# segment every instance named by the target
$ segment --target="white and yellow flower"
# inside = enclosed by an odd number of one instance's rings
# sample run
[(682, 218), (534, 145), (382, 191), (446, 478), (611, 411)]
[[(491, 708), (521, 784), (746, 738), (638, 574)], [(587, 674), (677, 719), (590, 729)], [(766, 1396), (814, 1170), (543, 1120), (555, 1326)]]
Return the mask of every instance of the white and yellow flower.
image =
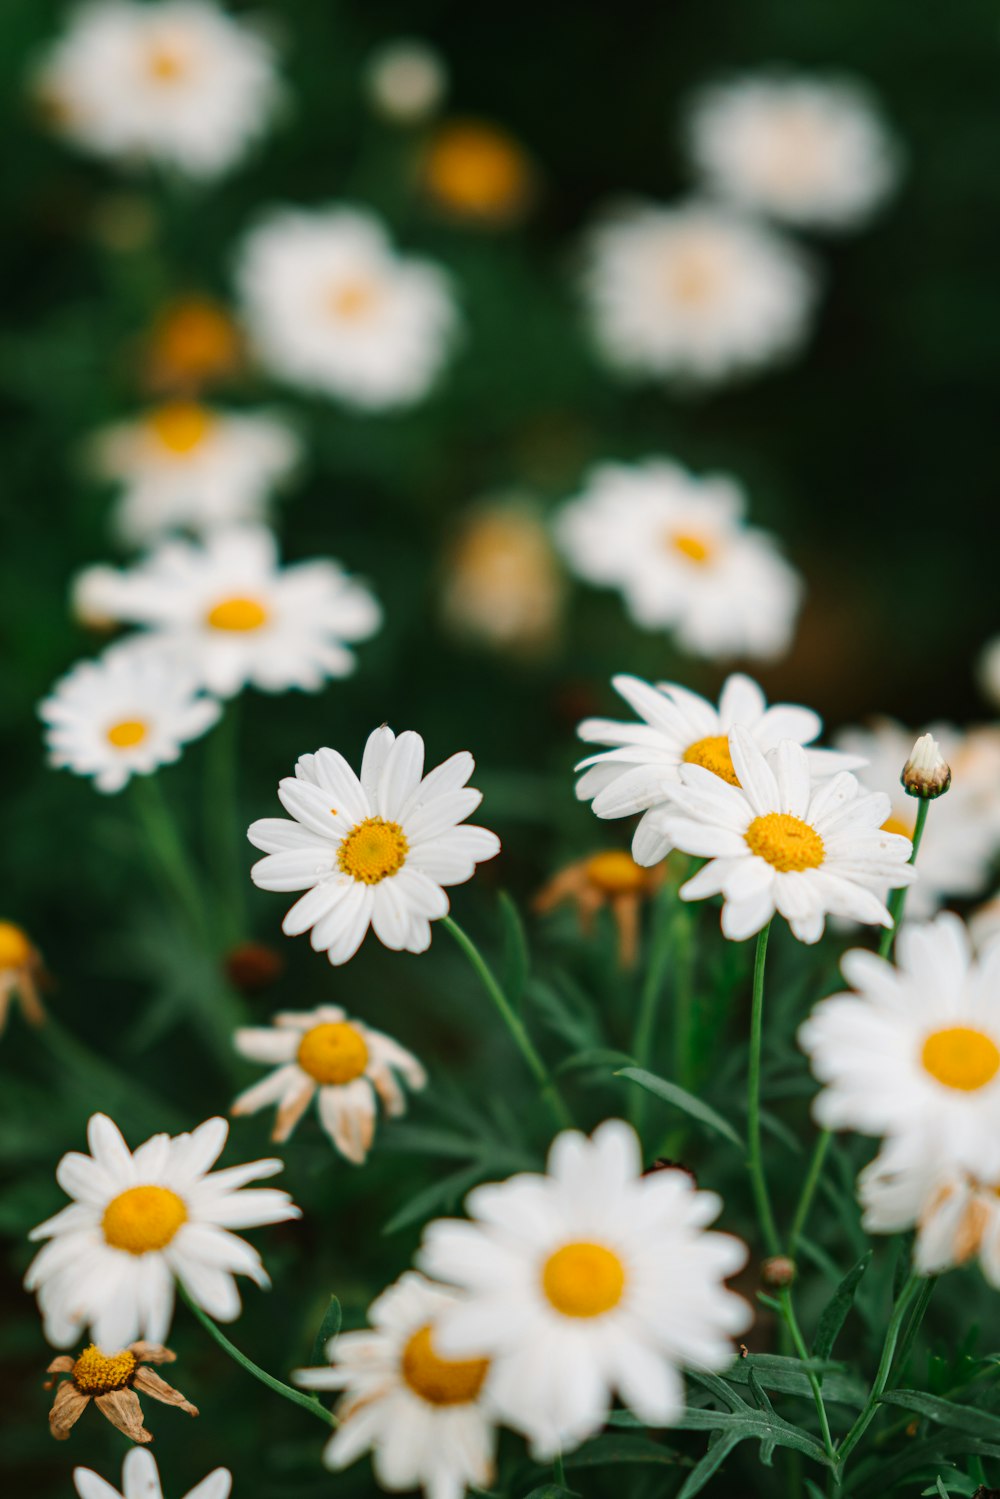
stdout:
[(590, 473), (580, 494), (563, 507), (556, 520), (556, 537), (573, 572), (588, 582), (620, 590), (632, 620), (643, 629), (672, 630), (682, 650), (712, 658), (743, 656), (774, 658), (788, 650), (801, 598), (802, 582), (769, 534), (745, 523), (746, 499), (739, 485), (726, 475), (695, 476), (666, 459), (650, 459), (634, 465), (603, 464)]
[[(133, 1447), (123, 1460), (121, 1493), (94, 1471), (79, 1466), (73, 1470), (73, 1480), (79, 1499), (163, 1499), (159, 1474), (156, 1462), (147, 1447)], [(232, 1475), (228, 1469), (218, 1468), (211, 1472), (188, 1492), (184, 1499), (228, 1499), (232, 1485)]]
[(283, 1222), (301, 1215), (285, 1191), (257, 1187), (241, 1192), (248, 1183), (273, 1175), (284, 1167), (280, 1160), (262, 1160), (211, 1172), (226, 1142), (229, 1126), (223, 1118), (210, 1119), (191, 1133), (154, 1136), (133, 1153), (109, 1117), (95, 1113), (88, 1124), (89, 1156), (72, 1151), (61, 1158), (55, 1178), (73, 1202), (30, 1233), (31, 1240), (48, 1240), (28, 1268), (24, 1286), (37, 1294), (46, 1337), (58, 1348), (75, 1345), (85, 1327), (91, 1327), (93, 1341), (105, 1352), (117, 1351), (137, 1339), (163, 1343), (172, 1321), (175, 1279), (196, 1304), (218, 1321), (234, 1321), (241, 1308), (235, 1276), (242, 1273), (264, 1288), (270, 1283), (257, 1250), (230, 1230)]
[(235, 1116), (246, 1115), (276, 1103), (277, 1113), (272, 1139), (277, 1143), (287, 1140), (315, 1096), (322, 1125), (339, 1152), (355, 1164), (362, 1164), (373, 1140), (378, 1099), (390, 1118), (404, 1114), (407, 1102), (399, 1078), (414, 1090), (426, 1084), (426, 1073), (415, 1057), (390, 1037), (350, 1017), (340, 1007), (324, 1005), (308, 1012), (277, 1013), (270, 1027), (240, 1028), (233, 1036), (237, 1052), (252, 1060), (276, 1065), (274, 1071), (238, 1096), (230, 1111)]
[(564, 592), (558, 560), (546, 527), (528, 504), (513, 499), (496, 499), (477, 504), (456, 526), (447, 557), (441, 592), (441, 611), (447, 623), (456, 634), (476, 640), (495, 649), (527, 654), (546, 650), (558, 632)]
[(289, 383), (332, 395), (350, 405), (370, 410), (407, 406), (422, 398), (436, 381), (456, 333), (457, 316), (448, 277), (436, 265), (396, 254), (380, 221), (361, 209), (336, 208), (325, 210), (277, 210), (250, 232), (243, 246), (238, 276), (249, 331), (262, 361), (275, 374)]
[(732, 1338), (751, 1322), (751, 1308), (723, 1285), (746, 1262), (746, 1246), (731, 1236), (704, 1230), (722, 1208), (717, 1195), (697, 1190), (687, 1172), (669, 1169), (643, 1176), (638, 1137), (628, 1125), (608, 1120), (589, 1138), (575, 1131), (562, 1132), (551, 1147), (546, 1175), (527, 1173), (473, 1190), (465, 1201), (472, 1221), (441, 1220), (428, 1226), (418, 1260), (421, 1270), (460, 1289), (463, 1297), (442, 1313), (437, 1345), (445, 1357), (490, 1358), (487, 1398), (502, 1420), (529, 1437), (534, 1457), (544, 1460), (583, 1441), (605, 1422), (615, 1394), (648, 1425), (669, 1425), (684, 1408), (683, 1368), (722, 1369), (733, 1360)]
[(918, 1274), (935, 1275), (978, 1259), (985, 1278), (995, 1288), (1000, 1289), (1000, 1171), (977, 1176), (942, 1160), (931, 1141), (921, 1158), (915, 1159), (908, 1143), (890, 1141), (859, 1177), (858, 1194), (864, 1210), (862, 1224), (869, 1233), (896, 1233), (915, 1229), (913, 1264)]
[(279, 798), (293, 820), (278, 818), (258, 819), (248, 830), (249, 841), (267, 854), (250, 871), (255, 885), (271, 891), (307, 891), (286, 914), (282, 929), (289, 936), (310, 930), (313, 950), (326, 951), (332, 965), (342, 964), (354, 955), (370, 927), (389, 949), (422, 952), (431, 944), (430, 922), (446, 915), (450, 904), (444, 887), (471, 880), (477, 864), (499, 853), (499, 838), (486, 828), (461, 824), (480, 804), (482, 794), (466, 785), (476, 763), (468, 752), (458, 752), (424, 776), (424, 744), (420, 735), (408, 730), (398, 737), (385, 725), (368, 736), (359, 778), (339, 753), (327, 747), (298, 758), (295, 774), (280, 781)]
[(370, 1330), (342, 1333), (329, 1345), (330, 1366), (296, 1371), (295, 1382), (314, 1391), (344, 1391), (337, 1409), (339, 1427), (323, 1452), (326, 1465), (339, 1471), (371, 1449), (376, 1480), (381, 1488), (394, 1492), (422, 1487), (428, 1499), (461, 1499), (467, 1488), (488, 1489), (494, 1480), (495, 1422), (483, 1393), (489, 1372), (489, 1361), (480, 1357), (454, 1359), (442, 1356), (437, 1347), (436, 1327), (441, 1314), (456, 1304), (455, 1294), (410, 1271), (379, 1296), (369, 1309)]

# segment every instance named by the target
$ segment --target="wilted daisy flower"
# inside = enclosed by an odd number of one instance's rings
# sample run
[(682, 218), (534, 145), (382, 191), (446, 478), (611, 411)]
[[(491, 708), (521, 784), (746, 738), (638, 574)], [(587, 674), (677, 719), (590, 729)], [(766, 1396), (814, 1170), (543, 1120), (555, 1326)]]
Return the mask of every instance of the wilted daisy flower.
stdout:
[(853, 228), (866, 221), (892, 190), (898, 175), (897, 151), (866, 89), (854, 81), (767, 76), (749, 77), (705, 89), (694, 101), (688, 124), (691, 155), (709, 190), (752, 211), (761, 211), (792, 224), (833, 229)]
[(30, 1024), (39, 1025), (44, 1021), (45, 1015), (39, 996), (39, 982), (44, 972), (41, 956), (23, 929), (13, 922), (0, 919), (0, 1035), (4, 1030), (12, 1003), (15, 999), (19, 1002), (25, 1018)]
[(765, 227), (744, 220), (725, 208), (698, 203), (674, 208), (640, 205), (622, 210), (593, 229), (587, 243), (584, 289), (596, 343), (608, 361), (626, 375), (713, 383), (744, 374), (795, 354), (807, 335), (816, 294), (814, 271), (799, 250)]
[[(145, 1427), (139, 1393), (196, 1417), (200, 1413), (183, 1395), (149, 1367), (175, 1361), (176, 1354), (159, 1344), (136, 1342), (108, 1356), (92, 1343), (77, 1356), (60, 1355), (50, 1362), (46, 1372), (55, 1377), (45, 1383), (46, 1390), (59, 1383), (49, 1415), (50, 1432), (58, 1440), (67, 1440), (72, 1428), (92, 1401), (103, 1415), (132, 1442), (147, 1443), (154, 1439)], [(58, 1383), (60, 1375), (68, 1376)]]
[(314, 211), (277, 209), (247, 236), (237, 271), (249, 329), (262, 360), (275, 374), (293, 384), (330, 394), (353, 406), (373, 410), (409, 405), (423, 397), (437, 378), (455, 333), (457, 318), (449, 282), (440, 268), (425, 261), (396, 255), (379, 220), (364, 211), (343, 208)]
[(455, 119), (445, 122), (436, 131), (428, 143), (422, 169), (425, 188), (433, 203), (449, 217), (484, 226), (502, 226), (519, 220), (530, 205), (536, 189), (536, 173), (527, 153), (517, 140), (506, 131), (488, 121)]
[(185, 295), (170, 302), (159, 312), (145, 341), (143, 359), (146, 383), (155, 390), (189, 393), (223, 380), (237, 372), (243, 361), (242, 337), (232, 317), (222, 305), (204, 295)]
[(97, 789), (106, 793), (120, 792), (133, 775), (149, 775), (161, 766), (179, 760), (184, 744), (202, 736), (220, 718), (219, 703), (204, 694), (189, 657), (152, 641), (136, 639), (113, 646), (96, 660), (80, 662), (56, 683), (50, 695), (39, 704), (38, 712), (45, 725), (45, 741), (50, 765), (93, 777)]
[(685, 1406), (681, 1368), (722, 1369), (733, 1360), (732, 1338), (752, 1321), (750, 1307), (722, 1284), (746, 1262), (746, 1247), (734, 1237), (704, 1230), (722, 1208), (717, 1195), (696, 1190), (687, 1172), (666, 1169), (644, 1177), (637, 1135), (628, 1125), (614, 1119), (601, 1125), (590, 1139), (576, 1131), (563, 1131), (550, 1150), (546, 1175), (523, 1173), (503, 1183), (477, 1187), (465, 1200), (472, 1222), (440, 1221), (429, 1225), (418, 1259), (421, 1268), (465, 1293), (453, 1307), (442, 1312), (438, 1345), (445, 1357), (487, 1357), (492, 1361), (487, 1396), (500, 1418), (530, 1438), (533, 1456), (542, 1461), (584, 1440), (605, 1422), (615, 1394), (647, 1424), (669, 1426)]
[(483, 1394), (490, 1363), (481, 1357), (455, 1359), (442, 1356), (437, 1347), (436, 1326), (441, 1314), (455, 1304), (455, 1294), (410, 1271), (379, 1296), (369, 1308), (370, 1330), (341, 1333), (327, 1350), (332, 1366), (299, 1370), (293, 1376), (295, 1382), (311, 1390), (344, 1391), (337, 1409), (338, 1429), (323, 1452), (326, 1465), (339, 1471), (370, 1449), (378, 1486), (393, 1492), (422, 1487), (428, 1499), (460, 1499), (467, 1488), (488, 1489), (494, 1477), (495, 1426)]
[(441, 103), (447, 88), (447, 70), (441, 54), (424, 41), (413, 38), (396, 38), (382, 45), (369, 58), (365, 73), (365, 81), (368, 97), (376, 112), (392, 122), (403, 125), (417, 124), (431, 116)]
[(25, 1278), (26, 1289), (37, 1292), (46, 1338), (58, 1348), (73, 1345), (87, 1325), (101, 1350), (119, 1350), (138, 1337), (161, 1343), (169, 1331), (173, 1313), (175, 1278), (194, 1302), (219, 1321), (232, 1322), (242, 1309), (234, 1275), (243, 1273), (263, 1288), (270, 1284), (257, 1250), (229, 1230), (278, 1223), (301, 1216), (286, 1191), (256, 1187), (241, 1193), (246, 1184), (275, 1174), (284, 1167), (280, 1160), (263, 1160), (210, 1172), (226, 1142), (229, 1124), (221, 1118), (210, 1119), (192, 1132), (172, 1137), (158, 1133), (132, 1154), (110, 1118), (95, 1113), (87, 1125), (90, 1156), (72, 1152), (61, 1157), (55, 1179), (74, 1202), (30, 1232), (31, 1240), (49, 1240), (32, 1261)]
[(447, 558), (441, 593), (441, 609), (448, 624), (459, 634), (467, 635), (497, 649), (528, 653), (544, 650), (552, 642), (558, 628), (563, 596), (557, 561), (546, 528), (527, 505), (500, 500), (479, 505), (458, 527)]
[(142, 626), (188, 661), (211, 691), (228, 698), (249, 684), (269, 693), (295, 688), (316, 692), (327, 679), (350, 675), (356, 662), (348, 644), (369, 638), (378, 628), (382, 614), (372, 594), (331, 559), (314, 560), (280, 567), (275, 536), (265, 528), (250, 526), (214, 531), (201, 543), (167, 540), (135, 567), (118, 573), (115, 588), (105, 585), (102, 601), (117, 620)]
[(142, 4), (129, 0), (92, 0), (73, 11), (66, 34), (51, 50), (36, 82), (38, 94), (65, 135), (79, 146), (105, 157), (160, 164), (199, 178), (214, 177), (231, 167), (260, 133), (273, 110), (277, 89), (272, 49), (265, 39), (206, 0), (160, 0)]
[(250, 872), (257, 887), (275, 891), (307, 891), (286, 914), (282, 930), (291, 937), (311, 929), (311, 945), (338, 966), (354, 955), (370, 927), (389, 949), (422, 952), (431, 944), (430, 922), (446, 915), (450, 906), (444, 888), (471, 879), (477, 864), (499, 853), (499, 838), (483, 827), (460, 825), (480, 805), (481, 793), (466, 786), (475, 764), (469, 752), (458, 752), (424, 776), (424, 744), (420, 735), (410, 730), (397, 736), (385, 725), (368, 736), (359, 779), (340, 753), (326, 747), (298, 759), (295, 775), (279, 782), (279, 799), (294, 820), (268, 818), (255, 821), (248, 830), (249, 841), (267, 854)]
[[(121, 1495), (93, 1470), (80, 1467), (74, 1468), (73, 1479), (79, 1499), (163, 1499), (158, 1469), (152, 1454), (145, 1447), (135, 1447), (127, 1454), (123, 1462)], [(217, 1468), (191, 1490), (183, 1499), (228, 1499), (232, 1484), (232, 1475), (226, 1468)]]
[(574, 573), (589, 582), (618, 589), (634, 622), (642, 628), (673, 630), (681, 647), (694, 654), (714, 658), (742, 655), (769, 658), (781, 655), (789, 646), (802, 592), (799, 575), (785, 561), (770, 534), (745, 524), (745, 497), (737, 482), (723, 475), (696, 477), (668, 460), (652, 459), (635, 465), (603, 464), (589, 473), (582, 493), (563, 507), (556, 520), (556, 537)]
[(765, 756), (749, 731), (738, 724), (729, 731), (729, 746), (737, 785), (696, 763), (683, 764), (679, 770), (681, 784), (667, 787), (667, 806), (651, 815), (652, 823), (675, 848), (709, 861), (679, 892), (686, 901), (723, 894), (722, 931), (730, 939), (743, 940), (759, 932), (776, 913), (785, 917), (798, 940), (814, 944), (822, 935), (827, 914), (890, 927), (893, 922), (881, 896), (887, 888), (906, 886), (916, 877), (909, 839), (883, 830), (890, 802), (883, 794), (866, 794), (848, 771), (814, 783), (806, 750), (792, 740), (783, 740)]
[(644, 901), (649, 900), (663, 882), (665, 867), (652, 870), (639, 864), (624, 850), (606, 849), (570, 864), (557, 872), (535, 896), (532, 909), (543, 915), (570, 901), (576, 906), (581, 930), (585, 936), (591, 932), (596, 914), (605, 907), (609, 909), (617, 929), (619, 962), (624, 969), (633, 966), (637, 957), (641, 906)]
[(895, 1233), (916, 1229), (913, 1250), (914, 1269), (920, 1274), (935, 1275), (978, 1258), (984, 1276), (991, 1285), (1000, 1290), (1000, 1172), (994, 1171), (981, 1178), (942, 1160), (932, 1140), (925, 1141), (926, 1150), (916, 1159), (908, 1141), (890, 1142), (859, 1177), (858, 1192), (864, 1211), (862, 1225), (870, 1233)]
[(231, 1108), (233, 1116), (247, 1115), (275, 1103), (278, 1109), (272, 1139), (278, 1143), (288, 1139), (315, 1095), (323, 1128), (342, 1155), (356, 1164), (362, 1164), (372, 1143), (378, 1098), (391, 1118), (405, 1113), (406, 1101), (398, 1076), (414, 1089), (423, 1088), (427, 1076), (416, 1058), (390, 1037), (348, 1017), (340, 1007), (324, 1005), (308, 1012), (277, 1013), (271, 1027), (240, 1028), (233, 1036), (237, 1052), (251, 1060), (273, 1064), (276, 1070), (238, 1096)]

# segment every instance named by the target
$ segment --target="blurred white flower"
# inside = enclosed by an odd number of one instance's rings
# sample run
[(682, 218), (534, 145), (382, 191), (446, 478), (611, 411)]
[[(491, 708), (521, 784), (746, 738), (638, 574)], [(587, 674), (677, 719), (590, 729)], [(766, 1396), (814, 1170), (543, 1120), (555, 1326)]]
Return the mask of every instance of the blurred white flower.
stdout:
[(694, 100), (688, 120), (689, 145), (693, 161), (709, 191), (752, 211), (760, 211), (793, 225), (843, 231), (864, 224), (894, 188), (899, 174), (898, 151), (867, 89), (853, 81), (763, 75), (705, 88)]
[[(121, 1494), (95, 1472), (87, 1468), (77, 1467), (73, 1470), (73, 1480), (79, 1499), (163, 1499), (159, 1474), (156, 1462), (147, 1447), (132, 1447), (123, 1460)], [(232, 1485), (232, 1476), (229, 1470), (221, 1467), (211, 1472), (188, 1492), (184, 1499), (228, 1499)]]
[(889, 1142), (858, 1178), (858, 1196), (864, 1211), (862, 1223), (868, 1233), (896, 1233), (914, 1230), (913, 1267), (920, 1274), (935, 1275), (978, 1258), (985, 1279), (995, 1288), (1000, 1289), (1000, 1172), (995, 1171), (982, 1178), (945, 1162), (931, 1140), (917, 1159), (908, 1142)]
[(123, 575), (119, 569), (109, 564), (94, 564), (83, 568), (74, 575), (69, 588), (69, 607), (73, 618), (86, 628), (104, 633), (114, 629), (118, 619), (118, 610), (121, 599), (128, 596), (127, 586), (123, 588)]
[(409, 405), (424, 396), (437, 378), (456, 332), (457, 316), (448, 277), (435, 264), (395, 254), (380, 221), (365, 211), (343, 208), (323, 210), (275, 210), (246, 236), (237, 271), (248, 327), (261, 359), (275, 374), (293, 384), (330, 394), (353, 406), (373, 410)]
[(106, 157), (157, 163), (200, 178), (214, 177), (232, 167), (272, 115), (278, 92), (272, 49), (263, 36), (230, 17), (210, 0), (156, 0), (150, 4), (129, 0), (92, 0), (72, 12), (66, 34), (52, 47), (35, 82), (39, 95), (58, 127), (78, 145)]
[(498, 499), (480, 504), (459, 522), (447, 556), (440, 600), (444, 619), (457, 634), (472, 637), (499, 650), (529, 653), (549, 647), (558, 629), (564, 590), (558, 563), (546, 528), (528, 504)]
[(403, 37), (386, 42), (371, 54), (365, 72), (365, 84), (369, 100), (376, 112), (395, 123), (407, 125), (420, 123), (433, 114), (441, 104), (447, 88), (447, 69), (441, 54), (427, 43), (419, 39)]
[(624, 374), (708, 384), (747, 374), (795, 354), (809, 332), (817, 289), (813, 268), (800, 250), (769, 229), (746, 220), (724, 207), (696, 203), (673, 208), (643, 205), (623, 209), (595, 226), (587, 239), (583, 287), (596, 343), (608, 362)]
[(977, 664), (977, 673), (980, 686), (988, 700), (995, 706), (1000, 706), (1000, 636), (986, 644), (981, 652)]
[(699, 477), (662, 458), (634, 464), (603, 464), (588, 474), (582, 493), (563, 507), (556, 520), (556, 537), (573, 571), (586, 581), (620, 589), (633, 622), (645, 629), (672, 629), (682, 650), (712, 658), (743, 656), (775, 658), (789, 647), (802, 591), (801, 581), (769, 534), (745, 523), (745, 498), (737, 482), (721, 474)]

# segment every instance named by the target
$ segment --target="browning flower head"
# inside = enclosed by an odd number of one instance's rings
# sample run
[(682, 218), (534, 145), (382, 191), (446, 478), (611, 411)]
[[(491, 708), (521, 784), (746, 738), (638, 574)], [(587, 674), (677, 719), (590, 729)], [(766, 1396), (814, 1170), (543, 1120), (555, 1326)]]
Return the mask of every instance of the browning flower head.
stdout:
[(640, 910), (642, 901), (649, 898), (663, 882), (665, 875), (663, 865), (648, 869), (637, 864), (627, 852), (620, 850), (603, 850), (563, 868), (536, 894), (534, 910), (543, 915), (567, 901), (575, 904), (584, 936), (590, 933), (597, 912), (606, 906), (610, 909), (618, 931), (620, 967), (628, 968), (634, 964), (637, 952)]
[(77, 1356), (61, 1355), (51, 1362), (47, 1372), (55, 1377), (44, 1384), (47, 1389), (56, 1384), (59, 1376), (67, 1376), (58, 1386), (49, 1415), (50, 1432), (58, 1440), (66, 1440), (72, 1428), (92, 1400), (107, 1419), (134, 1443), (145, 1444), (152, 1441), (152, 1434), (146, 1430), (137, 1391), (196, 1416), (199, 1412), (182, 1394), (147, 1366), (171, 1362), (176, 1358), (172, 1351), (162, 1346), (145, 1342), (136, 1342), (109, 1355), (92, 1343)]
[(40, 954), (22, 928), (9, 920), (0, 920), (0, 1033), (2, 1033), (12, 1001), (17, 997), (27, 1022), (36, 1025), (43, 1023), (45, 1016), (39, 996), (39, 983), (44, 980), (44, 971)]
[(247, 941), (232, 949), (225, 958), (225, 972), (230, 981), (241, 993), (250, 994), (268, 988), (280, 978), (285, 968), (285, 960), (277, 949), (263, 943)]
[(949, 790), (952, 777), (951, 769), (944, 758), (939, 745), (932, 734), (926, 733), (917, 739), (902, 772), (901, 783), (909, 795), (925, 800), (935, 799)]

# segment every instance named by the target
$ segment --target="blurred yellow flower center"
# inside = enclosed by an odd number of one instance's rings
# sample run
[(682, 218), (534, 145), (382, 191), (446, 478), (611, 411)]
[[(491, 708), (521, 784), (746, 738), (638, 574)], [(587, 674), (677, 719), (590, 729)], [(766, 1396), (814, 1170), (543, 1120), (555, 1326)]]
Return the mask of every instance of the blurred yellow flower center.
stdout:
[(211, 412), (195, 402), (178, 401), (164, 404), (153, 411), (147, 418), (148, 427), (162, 447), (175, 457), (183, 457), (191, 454), (201, 445), (213, 427), (215, 419)]
[(431, 192), (446, 206), (461, 213), (503, 216), (518, 208), (524, 200), (530, 175), (526, 157), (516, 142), (501, 131), (487, 124), (466, 123), (447, 127), (441, 131), (432, 146), (427, 159), (426, 176)]
[(269, 616), (267, 609), (258, 600), (247, 597), (233, 597), (217, 603), (206, 615), (206, 622), (210, 627), (221, 631), (248, 632), (259, 629), (267, 623)]
[(992, 1038), (973, 1028), (957, 1026), (935, 1031), (925, 1039), (921, 1055), (922, 1064), (927, 1072), (944, 1086), (963, 1091), (975, 1091), (992, 1081), (1000, 1068), (1000, 1050)]
[(585, 870), (588, 881), (606, 895), (614, 895), (640, 891), (644, 888), (647, 877), (646, 871), (634, 861), (628, 853), (620, 850), (606, 850), (591, 856), (586, 862)]
[(197, 378), (227, 370), (237, 359), (238, 339), (235, 327), (225, 312), (207, 299), (192, 297), (175, 304), (166, 311), (153, 333), (154, 354), (171, 376)]
[(337, 319), (349, 321), (360, 320), (372, 312), (380, 299), (380, 292), (375, 283), (369, 279), (359, 277), (346, 280), (336, 285), (330, 293), (328, 300), (329, 309)]
[(699, 246), (686, 246), (670, 253), (667, 266), (667, 285), (673, 300), (690, 308), (699, 307), (711, 300), (719, 285), (718, 269), (712, 256)]
[(396, 873), (402, 868), (409, 850), (408, 842), (401, 826), (397, 823), (377, 817), (371, 817), (356, 825), (340, 844), (337, 857), (340, 869), (356, 880), (373, 885)]
[(106, 1242), (113, 1247), (138, 1255), (163, 1249), (173, 1238), (188, 1216), (185, 1204), (177, 1194), (168, 1188), (149, 1185), (129, 1188), (111, 1200), (104, 1211), (102, 1226)]
[(22, 967), (30, 962), (32, 955), (32, 947), (24, 931), (14, 923), (0, 920), (0, 969), (5, 969)]
[(109, 727), (106, 732), (106, 738), (113, 747), (120, 749), (133, 747), (144, 741), (148, 733), (148, 725), (142, 720), (135, 719), (121, 721)]
[(710, 771), (731, 785), (739, 787), (740, 783), (734, 768), (727, 735), (721, 734), (706, 737), (691, 744), (684, 752), (682, 758), (685, 763), (698, 765)]
[(797, 817), (784, 813), (769, 813), (752, 821), (744, 836), (748, 846), (754, 854), (760, 856), (780, 872), (800, 872), (818, 867), (822, 864), (825, 852), (822, 838), (810, 825)]
[(305, 1032), (299, 1044), (297, 1058), (299, 1066), (320, 1085), (343, 1085), (363, 1074), (367, 1065), (369, 1053), (365, 1039), (356, 1027), (346, 1022), (332, 1022), (317, 1025)]
[(77, 1388), (82, 1392), (93, 1395), (99, 1395), (126, 1388), (134, 1375), (138, 1361), (134, 1353), (125, 1349), (111, 1356), (104, 1355), (96, 1345), (91, 1344), (82, 1352), (73, 1365), (71, 1377)]
[(489, 1359), (454, 1360), (442, 1358), (433, 1347), (431, 1326), (427, 1324), (412, 1335), (404, 1347), (401, 1359), (401, 1373), (406, 1383), (420, 1398), (433, 1405), (446, 1406), (470, 1403), (478, 1397), (489, 1368)]
[(890, 833), (912, 838), (915, 825), (914, 821), (910, 821), (892, 814), (881, 826), (881, 830)]
[(714, 547), (703, 538), (694, 534), (669, 532), (667, 538), (668, 546), (689, 561), (696, 564), (706, 564), (712, 560), (714, 553)]
[(625, 1286), (625, 1270), (618, 1256), (604, 1246), (588, 1242), (576, 1242), (564, 1246), (549, 1257), (542, 1270), (542, 1286), (549, 1303), (564, 1316), (583, 1318), (599, 1316), (613, 1309), (620, 1302)]
[(186, 58), (180, 50), (165, 43), (158, 43), (150, 48), (146, 58), (146, 68), (149, 76), (158, 83), (174, 83), (185, 73), (187, 65)]

